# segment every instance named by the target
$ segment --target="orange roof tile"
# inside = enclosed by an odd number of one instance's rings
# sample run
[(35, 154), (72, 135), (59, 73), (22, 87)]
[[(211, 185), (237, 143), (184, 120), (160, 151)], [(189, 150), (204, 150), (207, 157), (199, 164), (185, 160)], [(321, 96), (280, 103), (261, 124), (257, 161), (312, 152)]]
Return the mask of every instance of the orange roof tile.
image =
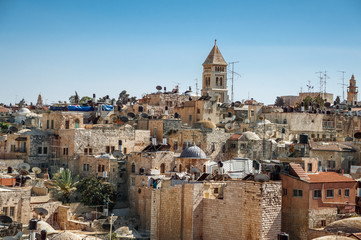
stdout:
[(320, 173), (312, 174), (307, 174), (310, 179), (311, 180), (307, 180), (311, 183), (315, 183), (332, 182), (354, 182), (356, 181), (352, 179), (342, 175), (335, 172), (318, 172)]
[(243, 135), (239, 134), (233, 134), (229, 139), (229, 140), (234, 141), (239, 140), (239, 138)]
[(309, 178), (305, 171), (304, 170), (301, 166), (300, 164), (291, 163), (289, 164), (291, 169), (290, 174), (304, 180), (309, 180)]

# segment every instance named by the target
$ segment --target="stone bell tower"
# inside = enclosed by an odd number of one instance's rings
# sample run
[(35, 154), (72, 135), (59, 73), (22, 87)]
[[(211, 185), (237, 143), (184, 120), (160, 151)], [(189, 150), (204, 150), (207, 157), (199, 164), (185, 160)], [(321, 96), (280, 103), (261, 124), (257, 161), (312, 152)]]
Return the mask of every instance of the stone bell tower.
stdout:
[(357, 101), (358, 87), (356, 85), (356, 81), (354, 76), (353, 74), (350, 80), (350, 85), (348, 86), (347, 95), (347, 104), (352, 106), (353, 105), (357, 105)]
[(221, 102), (228, 102), (229, 100), (228, 96), (227, 83), (227, 64), (224, 59), (217, 45), (215, 40), (214, 46), (203, 64), (202, 88), (201, 92), (203, 97), (208, 94), (214, 100)]

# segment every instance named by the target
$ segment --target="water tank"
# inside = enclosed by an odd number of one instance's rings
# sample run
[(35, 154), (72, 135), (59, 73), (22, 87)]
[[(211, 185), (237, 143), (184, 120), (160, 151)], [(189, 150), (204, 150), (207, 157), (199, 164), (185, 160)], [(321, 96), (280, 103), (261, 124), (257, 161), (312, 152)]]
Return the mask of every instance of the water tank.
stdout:
[(308, 135), (306, 134), (300, 134), (300, 143), (303, 144), (308, 144)]
[(35, 219), (31, 219), (29, 222), (29, 230), (37, 230), (37, 220)]
[(47, 231), (46, 230), (42, 230), (40, 236), (41, 234), (40, 239), (43, 240), (47, 240)]
[(286, 233), (282, 233), (278, 234), (278, 240), (289, 240), (289, 235)]

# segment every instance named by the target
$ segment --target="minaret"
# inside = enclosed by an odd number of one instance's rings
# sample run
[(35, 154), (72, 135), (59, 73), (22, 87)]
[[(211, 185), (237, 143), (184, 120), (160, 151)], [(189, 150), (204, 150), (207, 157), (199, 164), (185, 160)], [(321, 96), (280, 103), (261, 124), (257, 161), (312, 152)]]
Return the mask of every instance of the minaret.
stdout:
[(350, 85), (348, 86), (347, 95), (347, 104), (353, 106), (353, 105), (357, 105), (357, 101), (358, 87), (356, 85), (356, 81), (354, 77), (354, 75), (353, 74), (350, 80)]
[(37, 108), (42, 108), (43, 106), (43, 101), (41, 93), (40, 95), (39, 93), (36, 105)]
[(229, 102), (227, 87), (227, 64), (224, 59), (216, 44), (216, 39), (214, 46), (203, 64), (202, 88), (201, 92), (203, 97), (208, 94), (214, 100), (221, 102)]

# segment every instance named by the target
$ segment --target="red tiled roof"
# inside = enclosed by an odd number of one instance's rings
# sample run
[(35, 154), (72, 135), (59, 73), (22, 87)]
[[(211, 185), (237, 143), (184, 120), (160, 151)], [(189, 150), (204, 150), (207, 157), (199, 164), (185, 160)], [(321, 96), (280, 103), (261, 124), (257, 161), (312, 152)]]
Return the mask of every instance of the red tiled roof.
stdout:
[(320, 173), (312, 174), (307, 174), (310, 179), (309, 182), (314, 183), (333, 182), (355, 182), (355, 180), (334, 172), (318, 172)]
[(9, 109), (4, 107), (0, 106), (0, 112), (3, 112), (8, 113), (9, 111)]
[(289, 164), (291, 169), (290, 174), (301, 179), (305, 180), (309, 180), (309, 178), (305, 171), (303, 169), (300, 164), (291, 163)]

